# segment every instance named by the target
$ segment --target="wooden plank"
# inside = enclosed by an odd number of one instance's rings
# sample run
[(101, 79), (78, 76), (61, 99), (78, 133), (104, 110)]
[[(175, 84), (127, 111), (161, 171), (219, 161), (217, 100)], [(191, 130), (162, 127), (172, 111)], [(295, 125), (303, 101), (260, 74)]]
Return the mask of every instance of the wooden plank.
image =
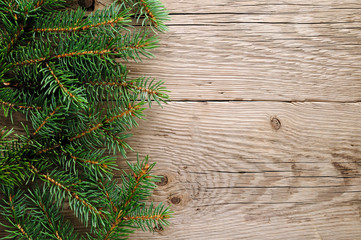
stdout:
[[(260, 0), (256, 1), (252, 0), (237, 0), (233, 1), (227, 0), (206, 0), (200, 1), (184, 0), (180, 1), (168, 0), (162, 0), (168, 10), (172, 13), (195, 13), (199, 14), (218, 13), (241, 13), (254, 14), (271, 13), (275, 14), (290, 13), (300, 13), (302, 12), (306, 14), (318, 11), (320, 12), (335, 11), (341, 10), (344, 15), (348, 10), (360, 9), (361, 5), (360, 1), (354, 0), (346, 0), (342, 1), (336, 0), (321, 0), (315, 1), (289, 0), (284, 1), (268, 0)], [(332, 16), (328, 16), (320, 14), (334, 20), (340, 18), (340, 15), (336, 14)], [(109, 4), (112, 0), (99, 0), (97, 1)]]
[[(162, 36), (161, 47), (154, 51), (156, 58), (145, 61), (141, 64), (130, 66), (134, 76), (147, 75), (164, 80), (171, 91), (171, 99), (176, 100), (262, 100), (285, 101), (338, 101), (342, 102), (357, 101), (361, 100), (361, 69), (359, 65), (361, 58), (361, 52), (356, 41), (360, 42), (360, 38), (352, 34), (342, 34), (342, 29), (336, 29), (332, 31), (328, 25), (300, 25), (296, 26), (288, 24), (238, 24), (223, 24), (200, 26), (171, 26), (169, 35)], [(215, 16), (208, 15), (195, 17), (208, 22)]]
[[(153, 200), (167, 202), (176, 213), (170, 227), (154, 234), (138, 233), (130, 239), (306, 239), (361, 239), (360, 207), (361, 187), (361, 137), (361, 104), (319, 103), (232, 102), (180, 102), (171, 103), (162, 110), (155, 108), (148, 114), (147, 121), (142, 121), (130, 143), (133, 148), (143, 154), (150, 154), (151, 160), (157, 162), (155, 173), (167, 178), (155, 193)], [(136, 154), (131, 153), (128, 159), (133, 160)]]
[[(260, 0), (256, 1), (252, 0), (245, 1), (237, 0), (204, 0), (200, 1), (188, 0), (177, 1), (173, 0), (162, 0), (165, 6), (171, 14), (188, 13), (206, 14), (213, 13), (231, 13), (254, 14), (271, 13), (275, 14), (290, 13), (298, 13), (302, 12), (307, 14), (311, 12), (320, 11), (326, 12), (329, 11), (337, 11), (341, 10), (344, 14), (348, 11), (361, 8), (361, 3), (356, 0), (348, 0), (344, 1), (334, 0), (322, 0), (311, 2), (307, 2), (300, 0), (274, 1), (276, 0)], [(95, 9), (100, 9), (105, 6), (109, 5), (115, 1), (113, 0), (96, 0)], [(326, 14), (321, 14), (324, 16), (334, 20), (340, 17), (340, 15), (336, 14), (332, 16), (326, 16)]]
[[(149, 75), (166, 81), (167, 85), (172, 92), (171, 96), (173, 100), (256, 100), (279, 101), (329, 101), (350, 102), (361, 101), (361, 70), (360, 66), (361, 54), (361, 30), (359, 26), (361, 19), (361, 5), (359, 1), (319, 1), (307, 4), (302, 1), (273, 2), (265, 1), (184, 1), (180, 2), (168, 0), (164, 3), (171, 13), (170, 32), (161, 36), (161, 47), (154, 52), (157, 58), (144, 61), (142, 65), (131, 65), (132, 76)], [(109, 4), (110, 0), (101, 3)]]

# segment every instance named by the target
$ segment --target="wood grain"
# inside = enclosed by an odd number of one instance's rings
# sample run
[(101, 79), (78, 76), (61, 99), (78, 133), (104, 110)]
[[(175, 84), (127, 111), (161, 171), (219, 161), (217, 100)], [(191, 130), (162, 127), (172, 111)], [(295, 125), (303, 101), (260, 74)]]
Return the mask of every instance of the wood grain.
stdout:
[[(361, 139), (360, 104), (322, 103), (233, 102), (179, 102), (170, 104), (162, 110), (153, 108), (148, 115), (147, 121), (143, 121), (130, 142), (136, 151), (150, 154), (151, 160), (157, 162), (155, 174), (166, 176), (168, 183), (159, 187), (154, 196), (155, 201), (168, 202), (176, 213), (170, 227), (153, 235), (139, 233), (130, 239), (361, 239), (360, 205), (361, 189), (360, 181), (361, 177)], [(278, 119), (279, 125), (275, 128), (274, 119)], [(134, 159), (133, 153), (128, 159)]]
[(301, 1), (289, 1), (285, 3), (279, 3), (264, 1), (181, 1), (169, 1), (165, 2), (171, 13), (170, 33), (161, 36), (161, 47), (154, 51), (156, 58), (131, 67), (134, 76), (147, 74), (165, 80), (172, 93), (172, 100), (254, 100), (281, 101), (325, 101), (354, 102), (361, 100), (361, 70), (360, 66), (361, 54), (360, 46), (361, 40), (361, 4), (357, 1), (319, 1), (314, 4), (305, 4)]

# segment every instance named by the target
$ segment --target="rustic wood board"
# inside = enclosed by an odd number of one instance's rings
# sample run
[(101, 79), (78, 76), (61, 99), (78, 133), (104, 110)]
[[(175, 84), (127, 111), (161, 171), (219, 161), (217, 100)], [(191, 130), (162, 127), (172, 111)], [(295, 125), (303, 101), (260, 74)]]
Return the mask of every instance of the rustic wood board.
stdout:
[[(361, 104), (329, 103), (232, 102), (172, 102), (163, 109), (153, 108), (149, 113), (146, 121), (142, 121), (130, 143), (136, 150), (144, 154), (149, 153), (152, 160), (157, 162), (155, 173), (166, 177), (167, 183), (162, 185), (155, 193), (153, 200), (167, 202), (175, 212), (175, 218), (171, 220), (172, 226), (154, 234), (140, 233), (130, 239), (308, 239), (361, 239), (361, 152), (360, 148), (361, 144)], [(134, 159), (135, 154), (130, 154), (129, 159)]]
[(156, 173), (166, 176), (167, 184), (160, 186), (154, 197), (155, 201), (169, 202), (175, 212), (171, 227), (153, 234), (139, 232), (130, 239), (361, 239), (360, 172), (360, 115), (361, 59), (361, 3), (357, 1), (319, 1), (312, 3), (301, 1), (188, 1), (175, 1), (169, 0), (164, 2), (171, 12), (170, 33), (161, 37), (161, 47), (155, 51), (156, 58), (131, 67), (133, 75), (146, 74), (165, 80), (171, 91), (172, 103), (163, 110), (152, 110), (147, 121), (142, 123), (131, 142), (135, 149), (143, 154), (150, 153), (153, 160), (158, 162)]
[(164, 2), (171, 12), (170, 33), (161, 36), (161, 47), (153, 52), (157, 57), (131, 68), (135, 76), (139, 74), (146, 74), (165, 80), (172, 93), (172, 100), (256, 100), (279, 101), (328, 101), (351, 102), (359, 101), (361, 96), (361, 70), (360, 66), (361, 56), (361, 27), (361, 3), (357, 1), (320, 1), (316, 4), (306, 4), (302, 1), (288, 1), (284, 3), (261, 1), (168, 1)]

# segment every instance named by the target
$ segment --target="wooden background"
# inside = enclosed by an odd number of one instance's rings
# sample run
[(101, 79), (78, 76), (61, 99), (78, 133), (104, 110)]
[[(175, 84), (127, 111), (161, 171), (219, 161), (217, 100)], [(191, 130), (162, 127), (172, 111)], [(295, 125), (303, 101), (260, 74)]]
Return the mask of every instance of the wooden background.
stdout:
[(173, 239), (210, 240), (216, 239), (289, 240), (293, 239), (306, 240), (361, 240), (361, 31), (361, 0), (280, 1), (266, 0), (248, 1), (212, 0), (162, 0), (172, 15), (168, 34), (161, 36), (161, 47), (155, 51), (156, 57), (132, 68), (134, 74), (148, 74), (163, 80), (171, 91), (171, 102), (162, 109), (155, 107), (148, 111), (147, 121), (142, 121), (130, 143), (140, 154), (150, 154), (151, 160), (158, 162), (155, 171), (166, 179), (155, 193), (154, 200), (169, 203), (175, 212), (171, 226), (153, 234), (139, 232), (130, 239)]
[[(129, 141), (130, 145), (143, 156), (147, 154), (157, 163), (154, 173), (163, 176), (163, 180), (154, 195), (152, 200), (167, 202), (175, 213), (170, 227), (150, 233), (138, 232), (129, 239), (186, 240), (240, 239), (265, 240), (313, 240), (361, 240), (361, 4), (359, 0), (278, 1), (268, 0), (249, 1), (211, 0), (162, 0), (170, 12), (169, 33), (161, 36), (161, 46), (153, 52), (157, 57), (131, 67), (133, 76), (145, 74), (164, 80), (171, 91), (171, 102), (163, 108), (154, 107), (147, 112), (147, 121), (140, 121), (140, 127), (134, 131), (135, 136)], [(95, 9), (101, 8), (113, 0), (97, 0)], [(130, 153), (128, 160), (134, 160), (135, 153)], [(120, 157), (119, 164), (123, 166), (124, 162)]]

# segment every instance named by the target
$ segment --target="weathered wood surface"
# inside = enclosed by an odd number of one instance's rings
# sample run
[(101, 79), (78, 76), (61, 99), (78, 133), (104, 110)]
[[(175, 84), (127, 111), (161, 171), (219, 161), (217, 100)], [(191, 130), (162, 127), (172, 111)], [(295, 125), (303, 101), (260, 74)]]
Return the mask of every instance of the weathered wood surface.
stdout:
[(145, 61), (143, 66), (135, 68), (134, 73), (148, 73), (166, 81), (171, 90), (173, 100), (261, 100), (284, 101), (329, 101), (350, 102), (359, 101), (361, 96), (360, 67), (361, 54), (360, 41), (361, 3), (357, 1), (318, 1), (314, 4), (301, 1), (274, 2), (266, 1), (177, 1), (169, 0), (164, 2), (172, 14), (170, 25), (170, 33), (161, 37), (161, 47), (155, 51), (157, 58)]
[(135, 149), (145, 153), (151, 153), (152, 160), (158, 162), (156, 173), (165, 176), (169, 181), (156, 191), (154, 199), (170, 203), (176, 215), (170, 227), (154, 234), (140, 233), (131, 239), (308, 239), (361, 239), (361, 224), (360, 220), (361, 202), (361, 149), (361, 126), (360, 115), (361, 105), (357, 103), (290, 103), (268, 102), (241, 102), (173, 102), (163, 109), (152, 109), (147, 121), (143, 121), (130, 143)]
[[(147, 112), (147, 121), (142, 121), (129, 142), (132, 147), (143, 155), (150, 154), (151, 160), (157, 162), (155, 173), (165, 177), (152, 199), (169, 203), (175, 213), (170, 227), (151, 233), (138, 232), (129, 239), (253, 239), (348, 240), (361, 239), (361, 102), (361, 2), (356, 0), (340, 1), (331, 0), (309, 1), (294, 1), (164, 0), (165, 5), (171, 11), (170, 33), (161, 36), (161, 47), (154, 51), (156, 58), (131, 67), (133, 75), (146, 74), (164, 80), (171, 91), (172, 102), (162, 109), (154, 107)], [(98, 0), (94, 9), (98, 9), (113, 0)], [(130, 153), (128, 160), (134, 159), (135, 153)]]
[(171, 91), (172, 102), (162, 110), (154, 108), (148, 113), (148, 121), (142, 121), (130, 143), (138, 152), (151, 154), (151, 159), (157, 162), (156, 173), (165, 176), (167, 180), (155, 193), (154, 200), (168, 202), (176, 213), (170, 228), (152, 234), (139, 232), (130, 239), (330, 239), (361, 239), (361, 110), (360, 100), (361, 94), (361, 1), (228, 1), (224, 0), (182, 1), (165, 0), (165, 4), (171, 12), (170, 34), (161, 36), (161, 47), (155, 51), (157, 57), (132, 68), (134, 75), (147, 73), (165, 80)]

